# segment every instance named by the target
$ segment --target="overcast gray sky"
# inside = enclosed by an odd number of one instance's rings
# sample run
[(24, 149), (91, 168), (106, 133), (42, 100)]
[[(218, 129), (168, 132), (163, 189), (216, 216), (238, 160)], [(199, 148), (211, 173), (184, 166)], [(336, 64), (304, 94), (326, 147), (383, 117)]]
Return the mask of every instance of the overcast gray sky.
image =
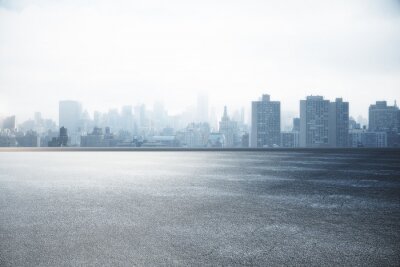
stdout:
[(57, 0), (0, 0), (0, 114), (16, 114), (20, 120), (32, 117), (33, 111), (42, 111), (45, 117), (57, 118), (59, 99), (73, 99), (81, 101), (90, 112), (96, 109), (103, 111), (123, 105), (144, 102), (152, 106), (153, 101), (160, 99), (173, 114), (195, 104), (197, 92), (209, 93), (211, 106), (221, 109), (224, 104), (234, 108), (247, 105), (264, 93), (271, 93), (272, 99), (282, 101), (282, 110), (298, 112), (300, 99), (311, 94), (319, 94), (331, 99), (342, 97), (350, 102), (351, 114), (367, 116), (368, 106), (376, 100), (400, 100), (400, 0), (334, 0), (330, 1), (264, 0), (204, 0), (200, 1), (178, 0), (115, 0), (111, 1)]

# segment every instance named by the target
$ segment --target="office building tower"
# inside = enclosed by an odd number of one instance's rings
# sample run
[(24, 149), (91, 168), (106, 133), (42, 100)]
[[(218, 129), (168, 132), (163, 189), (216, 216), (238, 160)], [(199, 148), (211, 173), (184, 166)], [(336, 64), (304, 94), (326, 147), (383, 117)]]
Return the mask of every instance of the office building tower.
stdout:
[(329, 135), (329, 141), (330, 147), (348, 147), (349, 129), (349, 102), (343, 102), (342, 98), (337, 98), (335, 102), (330, 102), (329, 115), (329, 123), (328, 127)]
[(227, 108), (225, 105), (224, 109), (224, 113), (219, 124), (219, 133), (223, 134), (225, 137), (225, 147), (232, 147), (236, 146), (238, 135), (237, 136), (238, 131), (237, 122), (235, 121), (230, 120), (230, 119), (227, 113)]
[(324, 100), (323, 96), (309, 96), (304, 100), (300, 100), (300, 147), (329, 147), (329, 114), (330, 104), (329, 100)]
[(252, 104), (251, 127), (250, 146), (255, 148), (258, 147), (274, 147), (280, 145), (280, 129), (281, 131), (280, 122), (281, 116), (280, 105), (280, 101), (270, 101), (270, 95), (264, 94), (260, 101), (253, 101)]
[(369, 110), (369, 131), (380, 131), (389, 132), (393, 131), (398, 132), (400, 127), (399, 114), (399, 109), (396, 104), (393, 106), (388, 106), (386, 101), (377, 101), (375, 105), (370, 105)]
[(386, 101), (377, 101), (375, 105), (370, 105), (369, 110), (369, 125), (368, 129), (372, 132), (385, 132), (387, 135), (387, 145), (390, 147), (400, 147), (400, 111), (395, 102), (394, 106), (388, 106)]

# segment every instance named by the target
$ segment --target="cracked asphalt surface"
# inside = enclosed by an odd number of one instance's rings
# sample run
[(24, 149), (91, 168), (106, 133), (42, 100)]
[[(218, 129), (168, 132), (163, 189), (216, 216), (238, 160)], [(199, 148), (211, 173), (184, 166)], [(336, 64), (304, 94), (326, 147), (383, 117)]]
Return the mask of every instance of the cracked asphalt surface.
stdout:
[(400, 266), (400, 151), (375, 152), (371, 151), (328, 152), (324, 151), (298, 152), (270, 152), (0, 152), (0, 266), (179, 266), (196, 265), (311, 266)]

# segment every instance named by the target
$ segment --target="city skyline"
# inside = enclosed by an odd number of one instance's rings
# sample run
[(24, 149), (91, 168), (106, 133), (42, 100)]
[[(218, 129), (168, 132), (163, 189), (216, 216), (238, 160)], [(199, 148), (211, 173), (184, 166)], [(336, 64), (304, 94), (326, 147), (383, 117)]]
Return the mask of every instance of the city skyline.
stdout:
[(384, 101), (377, 101), (368, 107), (368, 121), (362, 118), (355, 119), (349, 115), (350, 103), (340, 98), (331, 101), (323, 96), (308, 96), (300, 100), (299, 115), (290, 117), (290, 124), (281, 124), (289, 118), (284, 118), (280, 100), (271, 101), (270, 94), (262, 94), (259, 98), (251, 103), (250, 121), (246, 121), (245, 108), (229, 112), (226, 105), (223, 109), (223, 115), (217, 117), (214, 109), (209, 113), (207, 96), (199, 94), (196, 108), (178, 115), (169, 115), (168, 111), (161, 102), (155, 102), (152, 111), (142, 104), (136, 106), (128, 105), (102, 113), (96, 110), (91, 117), (80, 102), (72, 100), (59, 100), (59, 121), (58, 126), (53, 120), (44, 118), (40, 112), (34, 112), (34, 120), (28, 120), (18, 124), (15, 116), (0, 117), (0, 146), (45, 146), (106, 147), (140, 147), (233, 148), (294, 148), (298, 147), (319, 148), (374, 147), (398, 147), (400, 143), (400, 110), (395, 102), (393, 106)]
[[(189, 116), (191, 122), (208, 122), (218, 129), (218, 122), (213, 120), (221, 118), (224, 114), (225, 107), (228, 107), (232, 116), (234, 112), (237, 118), (241, 112), (243, 117), (241, 120), (250, 125), (252, 118), (252, 103), (255, 101), (261, 101), (266, 92), (265, 90), (258, 98), (258, 100), (253, 100), (258, 97), (254, 96), (249, 103), (245, 103), (236, 108), (225, 104), (219, 107), (209, 106), (208, 95), (204, 94), (198, 94), (194, 104), (189, 106), (178, 113), (171, 113), (165, 105), (163, 101), (155, 101), (149, 105), (140, 102), (134, 103), (126, 103), (119, 106), (105, 107), (101, 110), (89, 110), (84, 103), (76, 99), (65, 99), (57, 101), (56, 117), (52, 117), (48, 116), (40, 110), (32, 110), (26, 113), (30, 114), (25, 118), (21, 118), (15, 113), (0, 113), (0, 118), (5, 118), (11, 116), (15, 116), (17, 125), (30, 120), (35, 120), (35, 116), (39, 113), (42, 118), (50, 119), (59, 125), (59, 105), (63, 102), (75, 102), (80, 104), (79, 112), (90, 119), (94, 121), (97, 114), (106, 114), (112, 112), (124, 113), (124, 109), (128, 108), (132, 108), (132, 115), (139, 116), (139, 108), (145, 108), (146, 112), (150, 112), (155, 119), (160, 111), (156, 110), (161, 108), (169, 117)], [(280, 105), (280, 111), (281, 117), (280, 122), (282, 130), (287, 129), (293, 125), (292, 120), (300, 117), (301, 111), (301, 102), (304, 98), (311, 97), (322, 97), (332, 101), (336, 99), (344, 99), (341, 97), (335, 97), (331, 99), (321, 95), (306, 95), (297, 100), (298, 106), (296, 110), (289, 110), (284, 107), (280, 99), (275, 99)], [(351, 114), (351, 106), (354, 104), (346, 99), (346, 102), (350, 103), (349, 110), (349, 117), (353, 118), (363, 126), (368, 126), (368, 120), (370, 113), (369, 108), (376, 103), (385, 102), (390, 106), (397, 106), (397, 102), (379, 98), (375, 100), (366, 107), (366, 117), (359, 114)], [(209, 114), (202, 113), (207, 110)], [(202, 105), (204, 101), (206, 108)]]
[(0, 266), (342, 266), (397, 266), (400, 262), (400, 78), (400, 0), (112, 0), (0, 0)]
[(298, 100), (308, 95), (322, 95), (329, 99), (340, 97), (351, 103), (350, 115), (367, 117), (369, 105), (377, 100), (400, 101), (400, 51), (400, 6), (397, 0), (335, 1), (327, 5), (319, 1), (309, 1), (307, 5), (291, 0), (286, 2), (253, 0), (246, 2), (203, 1), (201, 5), (192, 2), (170, 1), (94, 1), (2, 0), (0, 6), (0, 114), (16, 114), (18, 118), (27, 119), (33, 110), (41, 110), (44, 116), (56, 119), (58, 99), (76, 99), (83, 103), (89, 111), (99, 110), (105, 112), (104, 107), (111, 108), (129, 104), (144, 103), (149, 106), (156, 101), (162, 101), (171, 114), (181, 113), (189, 106), (196, 106), (195, 94), (202, 93), (209, 95), (209, 106), (217, 109), (226, 105), (232, 109), (238, 109), (245, 103), (250, 103), (254, 96), (267, 92), (281, 101), (283, 109), (294, 113), (298, 112)]
[[(83, 105), (84, 111), (87, 111), (92, 118), (95, 112), (105, 113), (116, 109), (120, 111), (123, 106), (139, 106), (143, 105), (150, 110), (153, 110), (155, 104), (160, 103), (165, 107), (169, 115), (176, 116), (197, 109), (198, 102), (199, 100), (195, 97), (204, 97), (205, 96), (210, 100), (209, 95), (203, 92), (190, 96), (192, 101), (178, 109), (169, 109), (165, 101), (157, 99), (146, 102), (135, 101), (131, 102), (126, 101), (110, 106), (102, 106), (99, 108), (93, 108), (77, 98), (67, 98), (53, 102), (45, 103), (52, 107), (50, 113), (48, 108), (33, 110), (24, 109), (24, 113), (12, 112), (13, 108), (7, 111), (0, 111), (0, 117), (5, 117), (11, 115), (15, 115), (18, 119), (18, 123), (32, 119), (35, 112), (40, 112), (45, 117), (54, 120), (57, 124), (59, 120), (58, 111), (58, 103), (61, 101), (78, 101)], [(352, 105), (349, 111), (351, 117), (358, 119), (359, 118), (366, 120), (368, 119), (369, 111), (368, 113), (369, 106), (377, 101), (386, 101), (388, 104), (393, 105), (399, 103), (400, 97), (397, 99), (392, 99), (381, 97), (377, 97), (370, 103), (366, 104), (365, 108), (360, 112), (355, 112), (353, 106), (356, 106), (357, 104), (342, 96), (334, 96), (330, 98), (322, 94), (307, 94), (297, 99), (297, 106), (293, 107), (287, 107), (282, 103), (286, 102), (279, 99), (283, 108), (282, 111), (283, 119), (282, 123), (284, 127), (288, 126), (291, 118), (300, 117), (300, 99), (309, 96), (320, 96), (322, 95), (328, 99), (342, 98), (348, 100)], [(230, 106), (228, 103), (223, 103), (219, 106), (209, 104), (213, 101), (208, 101), (208, 115), (210, 116), (213, 111), (218, 118), (223, 114), (223, 107), (227, 106), (232, 110), (237, 110), (244, 109), (246, 113), (245, 120), (250, 123), (251, 103), (254, 99), (254, 95), (248, 102), (240, 104), (239, 102)], [(269, 90), (260, 90), (260, 95), (264, 94)], [(196, 114), (197, 118), (200, 115)]]

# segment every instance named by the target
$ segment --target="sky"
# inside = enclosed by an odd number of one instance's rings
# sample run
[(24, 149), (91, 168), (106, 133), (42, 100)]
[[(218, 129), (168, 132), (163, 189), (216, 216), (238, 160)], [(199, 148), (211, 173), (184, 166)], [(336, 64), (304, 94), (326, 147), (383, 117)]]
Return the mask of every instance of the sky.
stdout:
[(145, 103), (151, 108), (154, 101), (162, 101), (172, 115), (196, 104), (197, 93), (208, 94), (210, 105), (221, 113), (225, 104), (232, 110), (243, 106), (247, 108), (264, 93), (270, 94), (272, 100), (281, 100), (281, 111), (298, 114), (300, 100), (309, 95), (322, 95), (331, 100), (341, 97), (350, 102), (350, 114), (356, 118), (359, 114), (367, 118), (368, 106), (377, 100), (400, 101), (400, 0), (337, 0), (333, 1), (313, 0), (204, 0), (200, 1), (180, 0), (107, 0), (0, 0), (0, 115), (16, 114), (18, 122), (33, 116), (34, 111), (41, 111), (43, 116), (58, 120), (58, 101), (66, 99), (79, 100), (89, 112)]

